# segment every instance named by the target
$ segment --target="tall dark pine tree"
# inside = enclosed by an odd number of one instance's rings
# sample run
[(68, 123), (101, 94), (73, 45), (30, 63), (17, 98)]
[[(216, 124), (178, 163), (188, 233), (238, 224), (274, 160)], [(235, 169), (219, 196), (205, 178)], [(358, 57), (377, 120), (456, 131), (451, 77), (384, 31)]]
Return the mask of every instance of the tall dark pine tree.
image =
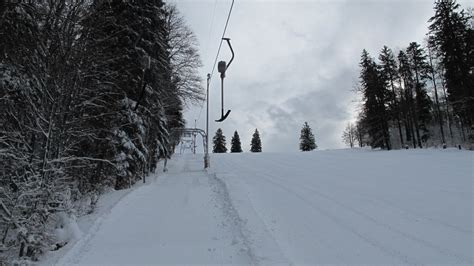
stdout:
[(95, 201), (91, 201), (89, 210), (74, 202), (88, 197), (95, 198), (106, 187), (124, 188), (143, 178), (156, 167), (159, 157), (170, 157), (169, 131), (184, 124), (182, 110), (184, 99), (197, 100), (201, 98), (200, 80), (196, 73), (200, 63), (196, 47), (192, 42), (192, 32), (181, 24), (165, 24), (165, 20), (170, 18), (162, 0), (127, 1), (121, 0), (93, 1), (0, 1), (0, 239), (0, 265), (5, 254), (17, 253), (20, 259), (35, 260), (51, 247), (60, 248), (68, 242), (49, 230), (68, 224), (74, 213), (93, 210)]
[(315, 138), (311, 128), (310, 127), (307, 122), (305, 122), (302, 129), (301, 128), (300, 143), (300, 150), (303, 151), (311, 151), (318, 147), (317, 146), (315, 142)]
[(391, 49), (386, 46), (384, 46), (379, 56), (381, 71), (382, 76), (385, 82), (391, 91), (390, 98), (390, 114), (391, 118), (397, 122), (398, 132), (399, 130), (400, 143), (403, 148), (404, 142), (400, 114), (400, 102), (398, 99), (398, 95), (395, 84), (398, 74), (397, 62)]
[(453, 106), (455, 114), (459, 117), (462, 126), (472, 127), (474, 123), (474, 82), (473, 62), (474, 50), (474, 38), (472, 24), (472, 19), (462, 10), (460, 10), (460, 5), (454, 0), (437, 0), (435, 3), (435, 15), (429, 20), (430, 24), (429, 29), (430, 39), (432, 46), (436, 47), (437, 52), (441, 58), (441, 63), (445, 70), (444, 74), (445, 78), (449, 101)]
[(213, 139), (213, 145), (214, 143), (213, 149), (213, 153), (225, 153), (227, 152), (226, 143), (226, 139), (224, 135), (223, 136), (223, 131), (219, 128), (216, 132), (216, 133)]
[(415, 132), (419, 132), (418, 127), (414, 125), (416, 124), (415, 116), (416, 116), (414, 104), (414, 80), (408, 57), (406, 53), (402, 49), (398, 55), (399, 69), (398, 67), (399, 73), (400, 83), (402, 87), (401, 102), (401, 109), (403, 117), (404, 117), (405, 133), (407, 141), (412, 141), (413, 148), (416, 148), (418, 142), (421, 143), (419, 134), (415, 134)]
[[(427, 61), (427, 57), (424, 51), (418, 43), (412, 41), (406, 51), (410, 68), (414, 77), (413, 82), (414, 82), (413, 86), (416, 94), (415, 99), (415, 107), (416, 111), (415, 122), (416, 129), (422, 131), (422, 135), (419, 136), (422, 142), (426, 141), (429, 137), (428, 125), (431, 121), (431, 100), (428, 95), (426, 89), (426, 80), (430, 77), (428, 76), (429, 70), (429, 65)], [(421, 142), (417, 143), (420, 148), (422, 147)]]
[(429, 68), (430, 78), (432, 82), (435, 96), (436, 114), (437, 118), (440, 129), (441, 137), (441, 141), (445, 147), (446, 140), (444, 131), (443, 120), (443, 114), (441, 110), (438, 93), (438, 91), (436, 69), (434, 65), (434, 56), (432, 52), (432, 49), (428, 42), (428, 48)]
[(258, 130), (256, 129), (253, 135), (251, 142), (251, 147), (250, 151), (253, 152), (262, 152), (262, 148), (261, 141)]
[[(167, 59), (168, 49), (165, 37), (163, 2), (151, 0), (137, 2), (129, 1), (112, 0), (94, 2), (90, 15), (82, 21), (83, 31), (81, 37), (88, 55), (82, 60), (81, 72), (85, 74), (84, 83), (84, 94), (95, 103), (83, 112), (95, 114), (83, 126), (99, 132), (97, 137), (91, 139), (85, 138), (80, 141), (80, 148), (77, 152), (78, 156), (90, 156), (104, 160), (113, 161), (115, 165), (105, 164), (99, 160), (95, 165), (95, 169), (89, 172), (94, 175), (91, 179), (102, 182), (103, 177), (114, 176), (116, 188), (128, 187), (156, 165), (157, 159), (161, 156), (168, 156), (168, 134), (170, 126), (180, 127), (180, 102), (173, 90), (170, 74), (170, 64)], [(97, 113), (104, 114), (97, 117)]]
[(235, 131), (233, 136), (231, 140), (231, 152), (234, 153), (241, 153), (242, 151), (240, 138), (237, 131)]
[(375, 63), (366, 50), (363, 50), (360, 66), (361, 66), (361, 88), (364, 100), (364, 122), (363, 124), (367, 126), (367, 131), (369, 135), (372, 148), (391, 149), (390, 134), (389, 135), (388, 114), (386, 105), (389, 100), (389, 92), (387, 92), (386, 85), (382, 76), (379, 70), (379, 66)]

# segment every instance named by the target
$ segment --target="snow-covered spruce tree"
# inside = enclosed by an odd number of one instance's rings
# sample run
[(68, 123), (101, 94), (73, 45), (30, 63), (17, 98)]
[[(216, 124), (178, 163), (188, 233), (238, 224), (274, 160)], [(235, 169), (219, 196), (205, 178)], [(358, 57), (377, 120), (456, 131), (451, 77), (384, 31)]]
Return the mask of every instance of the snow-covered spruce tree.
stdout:
[(318, 147), (317, 146), (315, 142), (315, 138), (311, 128), (310, 127), (307, 122), (305, 122), (302, 129), (301, 128), (300, 143), (300, 150), (303, 151), (311, 151)]
[(227, 152), (226, 143), (226, 139), (221, 129), (219, 128), (216, 132), (216, 133), (213, 139), (213, 153), (225, 153)]
[[(474, 37), (473, 18), (454, 0), (436, 0), (434, 8), (436, 14), (427, 22), (431, 23), (429, 27), (430, 41), (440, 58), (441, 64), (443, 66), (449, 102), (452, 104), (454, 111), (460, 122), (462, 127), (468, 129), (474, 125), (474, 94), (473, 90), (474, 84), (474, 75), (472, 70), (474, 63), (474, 48), (473, 41)], [(465, 138), (464, 130), (462, 130), (463, 136)]]
[(432, 42), (430, 46), (430, 41), (428, 41), (427, 48), (428, 52), (429, 66), (429, 78), (431, 82), (434, 93), (434, 100), (435, 108), (436, 112), (433, 113), (433, 117), (437, 120), (439, 128), (440, 136), (440, 142), (446, 149), (446, 138), (445, 134), (443, 118), (444, 114), (441, 110), (439, 91), (438, 89), (440, 84), (436, 78), (441, 74), (439, 70), (440, 66), (439, 65), (439, 60), (436, 59), (433, 53), (433, 47)]
[[(171, 117), (181, 112), (172, 107), (179, 106), (171, 82), (169, 61), (167, 60), (168, 48), (165, 38), (163, 3), (159, 1), (147, 1), (133, 2), (116, 0), (105, 2), (97, 2), (92, 9), (91, 13), (83, 23), (85, 31), (82, 35), (89, 51), (86, 65), (88, 88), (94, 88), (97, 93), (96, 99), (100, 103), (97, 107), (104, 109), (97, 121), (92, 121), (91, 127), (102, 127), (100, 131), (102, 136), (94, 139), (93, 147), (102, 147), (94, 150), (97, 157), (112, 163), (108, 164), (98, 162), (96, 166), (97, 171), (91, 171), (97, 176), (96, 180), (116, 176), (115, 188), (127, 187), (143, 177), (154, 165), (158, 157), (168, 155), (168, 124), (175, 120)], [(106, 168), (108, 173), (103, 173)], [(107, 96), (107, 100), (101, 98)]]
[[(398, 69), (396, 60), (392, 50), (386, 46), (384, 46), (381, 51), (379, 56), (380, 66), (380, 70), (382, 78), (389, 91), (389, 99), (388, 112), (391, 120), (396, 122), (398, 129), (399, 136), (400, 140), (400, 147), (404, 146), (403, 132), (402, 129), (400, 106), (401, 86), (397, 87), (396, 83), (398, 75)], [(352, 143), (349, 147), (353, 147), (353, 142), (349, 142)]]
[(429, 66), (426, 54), (423, 48), (417, 42), (411, 42), (406, 50), (406, 52), (410, 68), (413, 76), (412, 81), (415, 94), (415, 104), (416, 114), (414, 118), (416, 122), (415, 124), (416, 130), (421, 131), (415, 133), (421, 135), (417, 146), (422, 147), (422, 142), (425, 142), (430, 136), (428, 129), (428, 125), (432, 119), (431, 108), (432, 102), (428, 95), (426, 88), (426, 81), (429, 77)]
[(231, 152), (234, 153), (241, 153), (242, 151), (240, 138), (237, 131), (235, 131), (233, 136), (231, 140)]
[(259, 134), (259, 132), (256, 128), (255, 131), (252, 137), (251, 143), (251, 147), (250, 151), (253, 152), (262, 152), (262, 147), (261, 140)]
[[(178, 92), (177, 80), (172, 80), (171, 52), (179, 42), (172, 43), (166, 38), (169, 28), (165, 28), (166, 13), (161, 0), (131, 1), (65, 1), (0, 1), (0, 139), (0, 191), (0, 243), (1, 257), (13, 255), (34, 260), (45, 250), (60, 248), (67, 240), (57, 239), (50, 229), (65, 224), (57, 222), (73, 216), (75, 209), (74, 202), (90, 193), (92, 198), (106, 186), (127, 187), (155, 168), (158, 158), (170, 155), (169, 131), (171, 127), (183, 126), (182, 109), (184, 98), (195, 97), (196, 89), (181, 85)], [(179, 69), (175, 68), (173, 73), (182, 77)], [(194, 68), (188, 65), (188, 72)]]
[(400, 109), (403, 117), (404, 117), (405, 133), (407, 143), (411, 141), (414, 149), (416, 148), (420, 135), (414, 132), (419, 132), (417, 129), (416, 110), (415, 106), (413, 80), (414, 80), (408, 57), (406, 53), (402, 49), (399, 53), (397, 58), (399, 66), (398, 70), (399, 72), (399, 83), (403, 85), (401, 93)]

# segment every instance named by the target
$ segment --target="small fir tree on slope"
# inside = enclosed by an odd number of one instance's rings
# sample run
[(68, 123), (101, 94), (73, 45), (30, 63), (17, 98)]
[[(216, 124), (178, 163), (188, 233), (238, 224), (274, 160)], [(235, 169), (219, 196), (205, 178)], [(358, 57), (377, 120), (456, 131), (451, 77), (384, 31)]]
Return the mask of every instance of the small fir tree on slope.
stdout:
[(315, 143), (315, 138), (310, 127), (309, 126), (307, 122), (306, 121), (301, 130), (300, 143), (300, 150), (303, 151), (309, 151), (313, 150), (318, 147), (317, 146)]
[(231, 152), (234, 153), (241, 153), (242, 151), (240, 138), (237, 131), (235, 131), (231, 141)]
[(227, 151), (226, 144), (226, 140), (221, 129), (219, 128), (216, 132), (216, 134), (213, 139), (213, 145), (214, 143), (213, 149), (213, 153), (226, 153)]
[(262, 152), (262, 148), (261, 141), (258, 130), (256, 129), (253, 135), (251, 142), (251, 152)]

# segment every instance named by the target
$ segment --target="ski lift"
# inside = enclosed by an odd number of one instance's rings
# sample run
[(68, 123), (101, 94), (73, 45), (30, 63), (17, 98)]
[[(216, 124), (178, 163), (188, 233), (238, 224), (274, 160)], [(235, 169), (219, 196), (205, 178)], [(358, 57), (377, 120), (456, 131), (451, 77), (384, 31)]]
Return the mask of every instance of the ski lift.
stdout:
[(224, 83), (225, 73), (227, 69), (228, 69), (234, 58), (234, 52), (230, 43), (230, 38), (222, 38), (222, 40), (225, 40), (228, 44), (232, 54), (232, 56), (228, 64), (227, 65), (225, 61), (220, 61), (218, 64), (218, 71), (221, 75), (220, 74), (221, 80), (221, 118), (217, 120), (214, 121), (218, 122), (222, 122), (227, 118), (231, 111), (232, 110), (227, 110), (227, 111), (224, 115)]

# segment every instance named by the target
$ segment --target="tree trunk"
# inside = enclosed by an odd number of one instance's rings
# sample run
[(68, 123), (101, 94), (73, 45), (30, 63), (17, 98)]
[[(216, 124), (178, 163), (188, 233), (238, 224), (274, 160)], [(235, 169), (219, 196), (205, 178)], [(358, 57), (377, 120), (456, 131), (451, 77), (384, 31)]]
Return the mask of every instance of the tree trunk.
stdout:
[(409, 119), (410, 118), (406, 115), (404, 120), (404, 124), (405, 130), (406, 141), (409, 142), (412, 140), (410, 126), (408, 121)]
[(466, 140), (464, 121), (465, 120), (461, 117), (460, 116), (460, 121), (461, 133), (462, 141), (465, 142)]
[(413, 148), (415, 148), (416, 150), (417, 144), (417, 140), (415, 132), (416, 131), (415, 129), (414, 116), (412, 110), (410, 110), (409, 121), (409, 126), (412, 138)]
[(413, 120), (415, 129), (416, 141), (419, 148), (422, 148), (421, 139), (419, 129), (419, 127), (416, 108), (414, 108), (415, 110), (413, 112)]
[(49, 121), (48, 130), (45, 142), (43, 145), (43, 149), (44, 151), (43, 155), (41, 173), (43, 182), (42, 183), (43, 187), (46, 183), (45, 181), (47, 177), (46, 174), (46, 169), (48, 162), (48, 157), (50, 156), (51, 140), (53, 134), (52, 133), (54, 129), (54, 114), (56, 109), (56, 105), (54, 102), (51, 108), (51, 109), (49, 117)]
[(22, 241), (20, 245), (19, 256), (20, 258), (24, 256), (25, 243), (23, 242)]
[[(416, 104), (416, 99), (413, 98), (413, 97), (411, 98), (415, 100), (415, 103), (413, 103), (414, 111), (414, 121), (416, 133), (417, 141), (419, 148), (422, 148), (421, 140), (420, 136), (418, 120), (418, 112)], [(415, 77), (416, 81), (415, 88), (417, 94), (416, 97), (418, 97), (418, 95), (421, 95), (419, 85), (420, 84), (419, 79), (419, 74), (416, 68), (415, 69)]]
[(409, 119), (408, 123), (410, 124), (410, 128), (413, 144), (413, 148), (416, 148), (417, 144), (417, 140), (419, 142), (421, 147), (418, 129), (418, 125), (416, 119), (416, 113), (414, 105), (413, 93), (412, 88), (409, 88), (405, 82), (405, 87), (408, 91), (407, 92), (408, 94), (406, 98)]
[(449, 110), (449, 102), (447, 97), (446, 88), (443, 78), (441, 84), (442, 85), (443, 93), (445, 101), (445, 105), (447, 117), (447, 122), (450, 134), (451, 140), (453, 143), (454, 141), (454, 137), (452, 129), (452, 118), (451, 114)]
[[(3, 20), (3, 16), (6, 10), (6, 5), (7, 5), (5, 0), (0, 0), (0, 28), (1, 28)], [(9, 2), (11, 2), (10, 0)]]
[(362, 148), (363, 146), (363, 137), (361, 132), (359, 128), (357, 131), (357, 136), (359, 144), (359, 147)]
[(436, 82), (436, 78), (434, 69), (432, 61), (431, 51), (428, 45), (428, 51), (430, 67), (430, 70), (432, 78), (433, 85), (435, 93), (435, 99), (438, 116), (438, 120), (440, 128), (441, 136), (443, 146), (446, 142), (444, 132), (443, 124), (442, 113), (440, 109), (440, 106), (438, 96), (437, 86)]
[(9, 228), (11, 226), (7, 226), (3, 235), (2, 240), (2, 244), (5, 244), (6, 239), (8, 234)]
[(393, 102), (394, 107), (396, 107), (396, 111), (395, 109), (396, 114), (396, 118), (399, 132), (400, 140), (400, 144), (403, 149), (404, 143), (403, 137), (401, 124), (400, 117), (400, 111), (399, 104), (397, 103), (395, 90), (394, 85), (393, 78), (394, 77), (390, 76), (390, 81), (392, 90), (393, 98), (392, 100)]

